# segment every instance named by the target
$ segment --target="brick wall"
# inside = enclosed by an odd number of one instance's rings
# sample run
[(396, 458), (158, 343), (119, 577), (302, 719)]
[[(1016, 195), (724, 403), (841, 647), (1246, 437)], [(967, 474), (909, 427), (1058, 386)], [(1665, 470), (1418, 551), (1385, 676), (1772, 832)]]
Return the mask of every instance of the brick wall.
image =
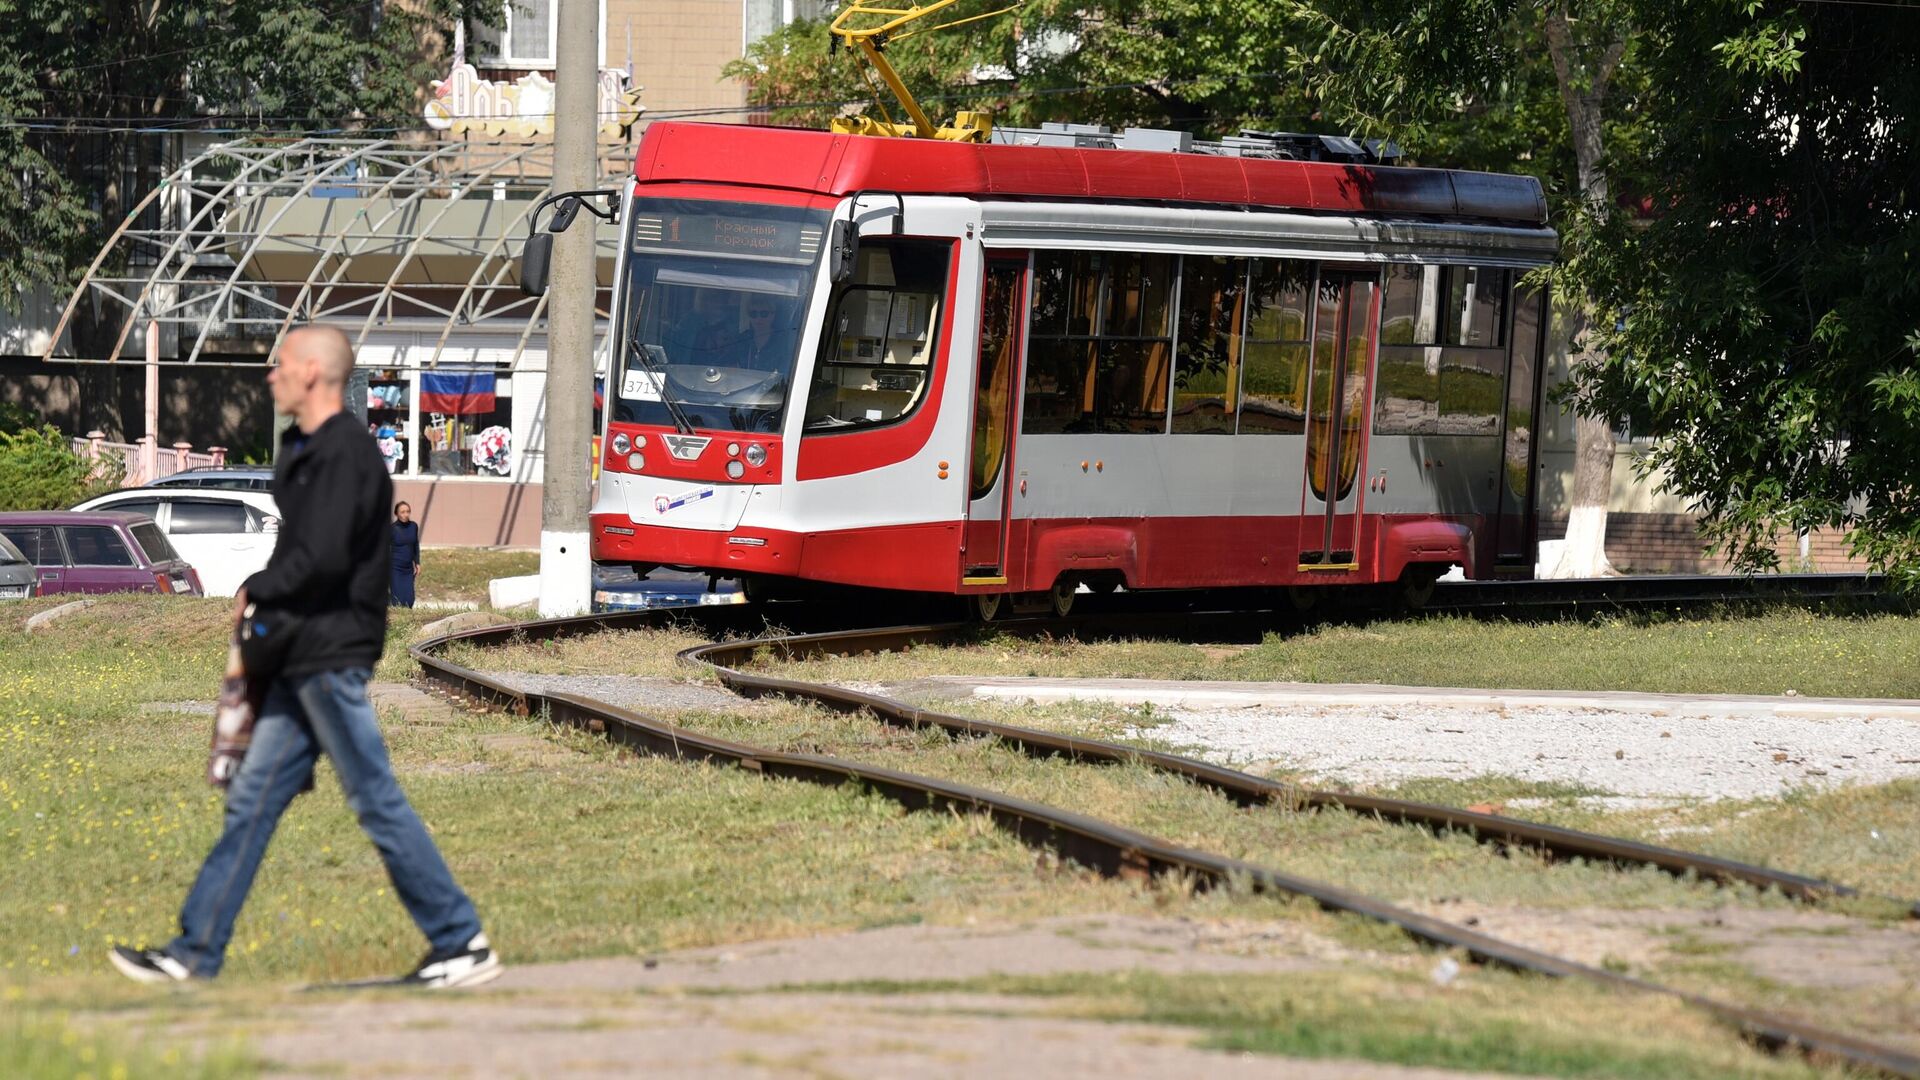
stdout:
[[(1606, 553), (1615, 568), (1628, 573), (1708, 573), (1724, 571), (1727, 562), (1720, 554), (1708, 552), (1694, 516), (1681, 514), (1615, 512), (1608, 514)], [(1820, 529), (1809, 537), (1808, 566), (1799, 566), (1799, 537), (1790, 533), (1782, 534), (1774, 544), (1783, 570), (1804, 569), (1815, 572), (1850, 572), (1867, 570), (1866, 562), (1850, 557), (1843, 533)], [(1562, 539), (1566, 533), (1566, 515), (1548, 515), (1540, 520), (1539, 537), (1542, 541)]]
[[(626, 67), (630, 29), (634, 82), (642, 87), (643, 121), (692, 110), (731, 109), (745, 104), (744, 87), (737, 81), (720, 77), (721, 67), (743, 55), (742, 0), (607, 0), (606, 29), (606, 56), (608, 67)], [(690, 118), (720, 122), (744, 122), (746, 113), (724, 113)]]

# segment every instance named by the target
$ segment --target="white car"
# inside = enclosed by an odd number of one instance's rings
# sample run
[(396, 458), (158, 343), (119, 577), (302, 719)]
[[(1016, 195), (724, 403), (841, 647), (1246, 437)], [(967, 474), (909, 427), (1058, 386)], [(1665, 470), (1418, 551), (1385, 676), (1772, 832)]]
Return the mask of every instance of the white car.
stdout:
[(133, 488), (100, 496), (75, 506), (74, 510), (107, 510), (142, 514), (153, 518), (183, 559), (196, 569), (206, 596), (234, 596), (247, 578), (265, 566), (273, 550), (281, 518), (271, 495), (261, 492), (208, 489)]

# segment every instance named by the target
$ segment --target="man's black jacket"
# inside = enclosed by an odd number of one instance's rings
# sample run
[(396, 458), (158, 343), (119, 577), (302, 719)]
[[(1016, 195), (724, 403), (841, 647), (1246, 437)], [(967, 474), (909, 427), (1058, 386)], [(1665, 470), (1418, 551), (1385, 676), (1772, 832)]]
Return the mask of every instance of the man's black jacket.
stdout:
[(250, 601), (301, 616), (283, 672), (292, 676), (353, 667), (372, 668), (380, 657), (385, 639), (391, 535), (387, 519), (393, 488), (375, 441), (350, 413), (342, 412), (327, 420), (309, 437), (290, 427), (283, 437), (271, 487), (282, 518), (276, 544), (267, 566), (244, 583)]

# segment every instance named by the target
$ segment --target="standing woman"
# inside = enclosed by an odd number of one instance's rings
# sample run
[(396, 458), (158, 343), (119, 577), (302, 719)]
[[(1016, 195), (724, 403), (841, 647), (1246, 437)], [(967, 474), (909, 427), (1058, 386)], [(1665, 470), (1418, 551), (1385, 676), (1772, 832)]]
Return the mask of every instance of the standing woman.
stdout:
[(391, 605), (412, 608), (415, 603), (415, 581), (419, 568), (419, 526), (411, 520), (411, 505), (402, 500), (395, 505), (392, 529), (392, 548), (390, 582)]

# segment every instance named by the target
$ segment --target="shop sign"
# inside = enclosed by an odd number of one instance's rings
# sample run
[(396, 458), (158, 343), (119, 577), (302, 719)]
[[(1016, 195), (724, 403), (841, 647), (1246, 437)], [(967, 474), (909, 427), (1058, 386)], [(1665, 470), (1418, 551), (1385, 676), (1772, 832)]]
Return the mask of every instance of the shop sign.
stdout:
[[(431, 95), (424, 109), (424, 119), (430, 128), (454, 133), (500, 137), (527, 137), (552, 134), (555, 106), (554, 83), (539, 72), (528, 73), (513, 82), (482, 79), (473, 64), (456, 61), (446, 79), (431, 82)], [(641, 87), (630, 86), (631, 78), (623, 69), (602, 69), (599, 73), (597, 96), (598, 129), (602, 138), (621, 139), (645, 108), (640, 103)]]

